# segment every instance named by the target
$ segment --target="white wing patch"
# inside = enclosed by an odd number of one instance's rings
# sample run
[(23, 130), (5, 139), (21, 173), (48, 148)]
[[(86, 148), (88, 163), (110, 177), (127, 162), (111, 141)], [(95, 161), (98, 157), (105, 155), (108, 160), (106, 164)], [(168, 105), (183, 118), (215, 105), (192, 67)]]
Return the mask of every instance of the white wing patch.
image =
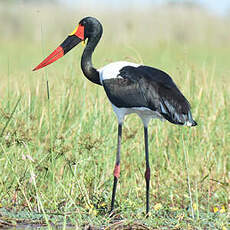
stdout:
[(136, 67), (141, 66), (138, 64), (124, 61), (120, 61), (118, 62), (114, 62), (107, 65), (103, 67), (98, 70), (99, 72), (100, 77), (100, 81), (103, 85), (103, 80), (108, 79), (117, 78), (120, 70), (124, 67), (127, 66), (131, 66)]

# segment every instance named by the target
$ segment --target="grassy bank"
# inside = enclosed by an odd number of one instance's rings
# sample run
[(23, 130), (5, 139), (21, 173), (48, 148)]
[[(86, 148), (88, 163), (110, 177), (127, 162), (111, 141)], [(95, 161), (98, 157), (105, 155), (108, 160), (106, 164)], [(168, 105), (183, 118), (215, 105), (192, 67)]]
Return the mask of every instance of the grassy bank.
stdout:
[[(112, 219), (108, 216), (113, 178), (112, 173), (115, 160), (117, 125), (115, 116), (102, 88), (92, 84), (85, 79), (80, 69), (80, 58), (83, 47), (78, 47), (61, 60), (41, 71), (33, 73), (31, 69), (36, 65), (65, 38), (64, 31), (55, 38), (55, 31), (59, 29), (54, 24), (50, 33), (46, 32), (49, 23), (47, 19), (46, 23), (39, 23), (38, 40), (34, 39), (34, 30), (30, 35), (31, 40), (21, 34), (17, 40), (12, 36), (2, 38), (0, 45), (0, 67), (1, 71), (0, 98), (1, 105), (0, 128), (0, 170), (0, 213), (11, 221), (9, 213), (15, 213), (14, 219), (20, 219), (16, 213), (23, 213), (22, 218), (29, 219), (28, 212), (37, 220), (47, 223), (49, 219), (53, 222), (70, 223), (78, 227), (90, 225), (100, 227), (115, 227), (139, 224), (139, 228), (182, 229), (222, 229), (230, 227), (229, 218), (230, 126), (229, 117), (230, 111), (229, 56), (230, 46), (225, 46), (220, 42), (205, 42), (201, 40), (179, 40), (173, 37), (155, 40), (151, 43), (147, 37), (128, 40), (128, 32), (115, 41), (105, 30), (105, 36), (95, 52), (94, 59), (95, 66), (99, 67), (113, 61), (124, 60), (143, 63), (163, 69), (171, 75), (191, 104), (194, 118), (198, 123), (197, 127), (191, 129), (157, 121), (152, 121), (150, 127), (150, 138), (151, 186), (150, 199), (151, 217), (146, 220), (144, 216), (145, 205), (144, 156), (143, 131), (141, 121), (134, 115), (127, 117), (124, 128), (124, 134), (122, 146), (121, 173), (116, 200), (116, 215)], [(47, 94), (47, 80), (49, 84), (49, 100)], [(212, 35), (215, 28), (210, 26)], [(110, 22), (106, 21), (106, 30)], [(137, 28), (141, 27), (137, 21)], [(134, 26), (133, 33), (137, 30)], [(220, 30), (217, 25), (216, 31)], [(37, 214), (42, 214), (42, 218)]]

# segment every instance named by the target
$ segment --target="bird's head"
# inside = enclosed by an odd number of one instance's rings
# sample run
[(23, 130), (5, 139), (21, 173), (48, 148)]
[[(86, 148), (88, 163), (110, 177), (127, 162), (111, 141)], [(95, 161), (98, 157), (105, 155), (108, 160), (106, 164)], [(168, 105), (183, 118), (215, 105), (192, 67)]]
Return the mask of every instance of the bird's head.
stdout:
[(46, 58), (37, 66), (33, 69), (33, 71), (37, 70), (46, 66), (54, 62), (63, 56), (73, 48), (81, 42), (87, 40), (94, 39), (97, 41), (99, 40), (102, 34), (102, 26), (100, 22), (95, 18), (91, 17), (85, 17), (79, 22), (77, 27), (75, 28), (73, 32), (69, 34), (67, 38), (63, 41), (61, 45), (60, 45)]

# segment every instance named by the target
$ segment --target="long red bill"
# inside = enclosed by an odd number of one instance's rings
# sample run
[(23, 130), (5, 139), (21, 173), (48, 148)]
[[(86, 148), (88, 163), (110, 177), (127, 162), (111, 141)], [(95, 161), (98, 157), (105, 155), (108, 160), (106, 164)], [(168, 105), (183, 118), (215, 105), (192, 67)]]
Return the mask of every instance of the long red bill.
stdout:
[(55, 51), (54, 51), (37, 66), (32, 70), (34, 71), (40, 69), (54, 62), (63, 56), (79, 43), (84, 40), (84, 26), (80, 25), (79, 25), (63, 42), (60, 46), (59, 45)]
[(63, 56), (64, 56), (64, 51), (62, 47), (60, 46), (59, 45), (55, 51), (54, 51), (46, 58), (37, 66), (33, 69), (33, 71), (37, 70), (46, 66), (54, 62)]

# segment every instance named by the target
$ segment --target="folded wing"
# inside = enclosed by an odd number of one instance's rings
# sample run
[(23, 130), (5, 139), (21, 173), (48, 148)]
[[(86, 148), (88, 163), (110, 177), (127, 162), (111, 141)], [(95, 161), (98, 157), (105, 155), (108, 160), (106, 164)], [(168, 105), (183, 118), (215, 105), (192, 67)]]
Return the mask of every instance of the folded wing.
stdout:
[(102, 82), (108, 97), (112, 103), (116, 106), (120, 108), (145, 107), (157, 112), (161, 114), (165, 119), (172, 123), (176, 124), (193, 126), (197, 124), (192, 118), (190, 108), (190, 104), (177, 87), (171, 78), (168, 74), (160, 70), (151, 67), (145, 66), (140, 66), (136, 67), (130, 66), (125, 66), (120, 70), (119, 75), (115, 78), (107, 79)]

